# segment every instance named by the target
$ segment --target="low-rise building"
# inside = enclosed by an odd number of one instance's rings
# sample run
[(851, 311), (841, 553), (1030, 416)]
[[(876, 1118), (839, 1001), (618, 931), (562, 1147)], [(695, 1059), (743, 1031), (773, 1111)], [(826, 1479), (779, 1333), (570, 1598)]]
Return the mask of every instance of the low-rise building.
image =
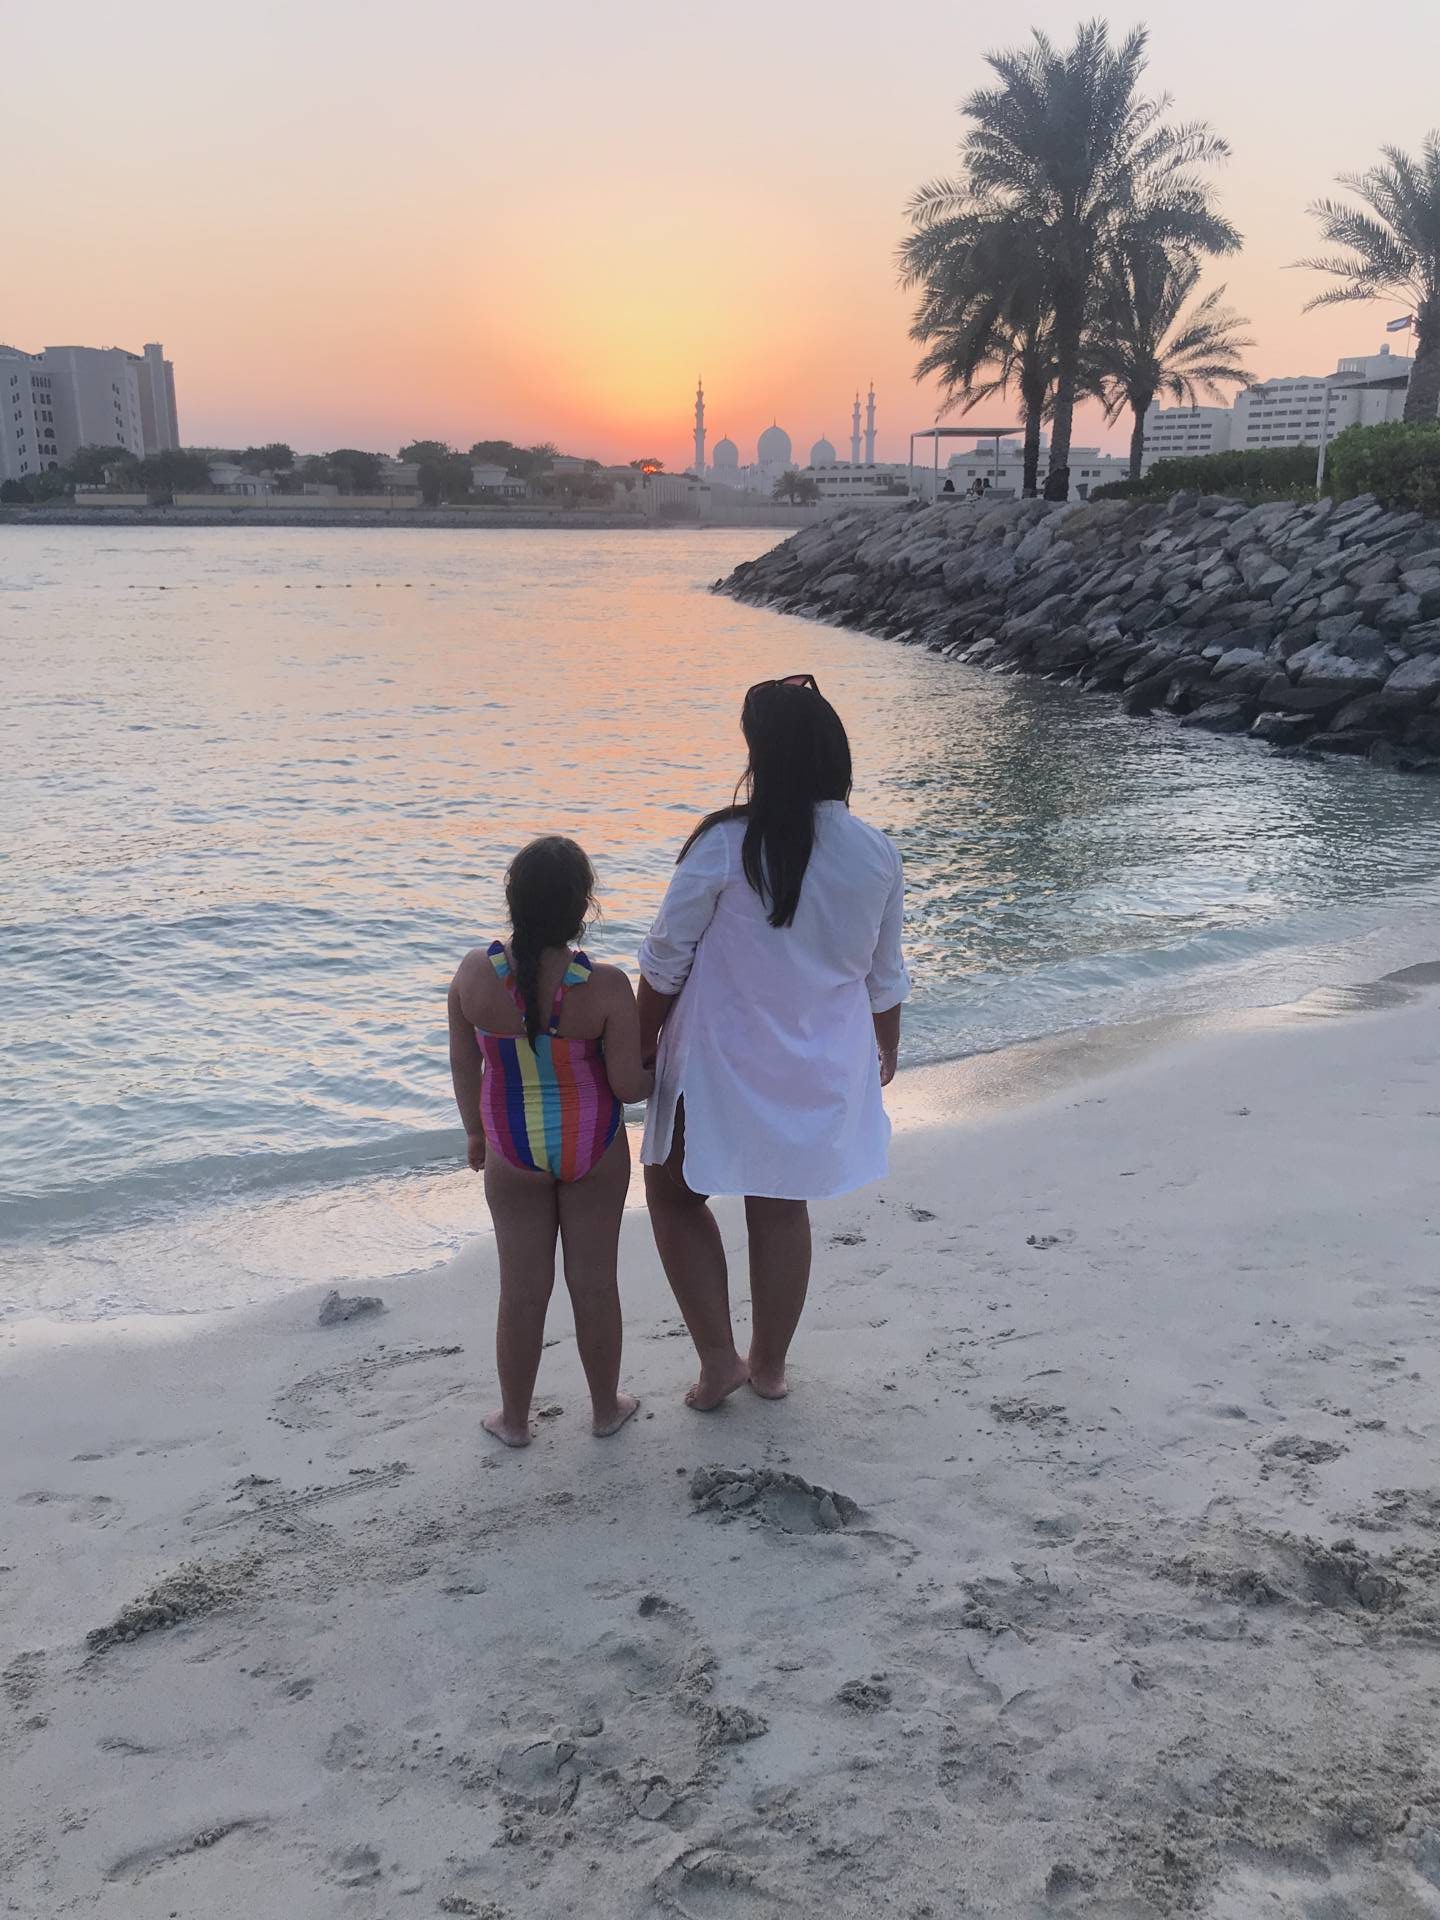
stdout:
[(470, 465), (471, 488), (475, 493), (499, 499), (524, 499), (527, 493), (527, 483), (522, 479), (509, 473), (504, 467), (496, 464), (481, 463)]

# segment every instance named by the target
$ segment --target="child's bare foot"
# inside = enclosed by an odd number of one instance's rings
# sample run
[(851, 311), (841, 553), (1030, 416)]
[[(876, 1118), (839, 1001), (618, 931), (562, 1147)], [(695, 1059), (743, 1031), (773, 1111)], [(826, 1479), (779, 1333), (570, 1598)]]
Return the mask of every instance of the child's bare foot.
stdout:
[(637, 1397), (624, 1393), (616, 1393), (614, 1412), (602, 1418), (598, 1414), (594, 1420), (592, 1430), (595, 1436), (601, 1438), (610, 1437), (621, 1429), (634, 1415), (640, 1404)]
[(526, 1448), (531, 1442), (531, 1435), (528, 1425), (517, 1427), (507, 1423), (502, 1410), (483, 1418), (482, 1425), (485, 1430), (506, 1446), (515, 1449)]
[(685, 1395), (685, 1404), (697, 1412), (713, 1412), (732, 1394), (745, 1384), (749, 1376), (748, 1366), (736, 1353), (727, 1368), (716, 1374), (711, 1374), (702, 1368), (701, 1377)]
[(788, 1395), (788, 1383), (784, 1369), (772, 1370), (756, 1366), (752, 1361), (749, 1367), (749, 1384), (757, 1395), (768, 1400), (780, 1400)]

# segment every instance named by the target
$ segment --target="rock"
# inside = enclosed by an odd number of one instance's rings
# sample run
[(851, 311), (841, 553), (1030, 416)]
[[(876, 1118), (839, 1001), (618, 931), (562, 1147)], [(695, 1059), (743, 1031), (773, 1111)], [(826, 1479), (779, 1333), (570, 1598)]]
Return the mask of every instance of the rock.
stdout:
[(1383, 696), (1393, 707), (1407, 707), (1412, 711), (1440, 696), (1440, 655), (1426, 654), (1413, 657), (1397, 667), (1383, 683)]
[(1383, 737), (1379, 730), (1353, 730), (1341, 731), (1333, 730), (1311, 734), (1307, 744), (1312, 752), (1366, 756)]
[(1409, 568), (1402, 575), (1403, 590), (1416, 598), (1420, 606), (1420, 619), (1428, 620), (1440, 614), (1440, 565)]
[(1215, 674), (1219, 676), (1241, 667), (1264, 666), (1266, 657), (1262, 651), (1244, 645), (1231, 647), (1220, 655), (1215, 663)]
[(1402, 592), (1393, 596), (1373, 617), (1383, 635), (1404, 635), (1421, 622), (1421, 601), (1417, 594)]
[(1250, 729), (1251, 736), (1279, 747), (1291, 747), (1300, 744), (1315, 730), (1317, 722), (1311, 715), (1274, 712), (1261, 712)]
[(1243, 733), (1249, 729), (1257, 713), (1253, 700), (1237, 697), (1209, 701), (1193, 709), (1181, 722), (1182, 726), (1220, 733)]
[(318, 1315), (318, 1324), (324, 1328), (345, 1323), (356, 1318), (380, 1313), (385, 1310), (383, 1300), (378, 1296), (342, 1296), (337, 1289), (332, 1289), (323, 1300)]
[(1284, 674), (1271, 676), (1260, 691), (1259, 702), (1263, 709), (1277, 709), (1285, 712), (1321, 715), (1335, 712), (1343, 702), (1362, 688), (1337, 688), (1321, 685), (1301, 686), (1292, 684)]

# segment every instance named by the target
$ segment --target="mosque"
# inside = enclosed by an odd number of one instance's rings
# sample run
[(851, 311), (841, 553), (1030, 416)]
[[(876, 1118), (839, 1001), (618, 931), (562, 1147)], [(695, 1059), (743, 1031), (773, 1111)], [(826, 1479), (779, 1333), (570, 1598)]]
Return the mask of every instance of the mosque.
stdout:
[(790, 434), (775, 421), (758, 435), (754, 462), (742, 466), (739, 447), (728, 435), (716, 441), (707, 458), (704, 381), (700, 381), (695, 394), (693, 474), (715, 485), (769, 495), (778, 479), (792, 469), (815, 481), (823, 497), (847, 496), (886, 491), (905, 475), (905, 466), (879, 465), (875, 462), (876, 398), (872, 382), (866, 400), (862, 452), (861, 397), (857, 390), (852, 413), (849, 462), (839, 461), (835, 446), (824, 434), (811, 445), (807, 465), (799, 464)]

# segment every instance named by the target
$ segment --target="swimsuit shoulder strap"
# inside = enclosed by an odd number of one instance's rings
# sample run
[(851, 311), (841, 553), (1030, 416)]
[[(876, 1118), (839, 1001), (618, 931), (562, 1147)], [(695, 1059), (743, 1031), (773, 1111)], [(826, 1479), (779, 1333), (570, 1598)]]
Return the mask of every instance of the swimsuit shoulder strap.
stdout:
[(512, 999), (523, 1014), (523, 1000), (513, 975), (513, 970), (506, 955), (503, 941), (496, 939), (490, 945), (487, 951), (488, 957), (498, 979), (504, 984)]
[(565, 998), (569, 988), (587, 983), (593, 970), (591, 963), (584, 953), (577, 950), (572, 957), (556, 993), (547, 1033), (553, 1036), (557, 1031)]

